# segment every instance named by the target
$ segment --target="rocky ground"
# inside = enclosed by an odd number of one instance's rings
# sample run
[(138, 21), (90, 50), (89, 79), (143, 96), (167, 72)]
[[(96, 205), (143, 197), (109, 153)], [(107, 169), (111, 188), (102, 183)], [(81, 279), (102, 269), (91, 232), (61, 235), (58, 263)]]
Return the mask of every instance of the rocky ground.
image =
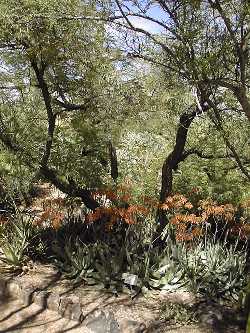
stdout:
[(191, 325), (175, 324), (163, 316), (163, 305), (172, 302), (191, 304), (196, 299), (188, 293), (152, 293), (147, 296), (139, 296), (133, 299), (128, 294), (115, 295), (95, 286), (73, 285), (71, 281), (62, 279), (53, 267), (48, 265), (38, 265), (22, 276), (13, 276), (9, 274), (0, 276), (0, 332), (51, 332), (114, 333), (138, 333), (142, 332), (169, 333), (219, 333), (244, 332), (239, 325), (240, 321), (232, 310), (223, 313), (223, 308), (203, 304), (203, 309), (199, 314), (200, 324)]
[[(13, 299), (2, 303), (0, 306), (0, 333), (6, 332), (37, 333), (60, 333), (64, 332), (81, 333), (103, 333), (107, 332), (114, 333), (119, 332), (115, 327), (107, 329), (105, 326), (105, 320), (99, 318), (96, 323), (88, 326), (84, 323), (81, 323), (61, 317), (57, 312), (42, 308), (34, 303), (28, 306), (24, 306), (20, 300), (13, 300)], [(172, 327), (166, 325), (164, 328), (152, 330), (151, 332), (186, 333), (202, 333), (209, 332), (197, 326), (181, 327)], [(124, 332), (128, 333), (137, 332), (131, 320), (130, 327), (124, 328)]]
[(62, 317), (56, 312), (41, 308), (40, 306), (34, 303), (26, 307), (21, 300), (13, 300), (4, 301), (0, 306), (0, 332), (12, 332), (35, 333), (54, 333), (59, 332), (90, 333), (91, 331), (86, 328), (78, 327), (79, 323)]

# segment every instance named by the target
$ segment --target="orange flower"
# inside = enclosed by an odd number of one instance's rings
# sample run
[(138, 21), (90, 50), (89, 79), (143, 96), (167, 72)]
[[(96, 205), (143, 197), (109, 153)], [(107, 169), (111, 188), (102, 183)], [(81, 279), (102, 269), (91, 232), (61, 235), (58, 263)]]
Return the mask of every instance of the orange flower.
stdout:
[(117, 194), (114, 192), (110, 190), (108, 191), (106, 191), (105, 194), (108, 199), (112, 201), (118, 200), (117, 199)]
[(145, 205), (151, 206), (153, 208), (158, 208), (159, 206), (159, 204), (157, 200), (153, 198), (146, 196), (142, 196), (141, 199)]
[(40, 223), (41, 223), (49, 219), (51, 215), (52, 212), (51, 209), (46, 209), (42, 214), (40, 217)]
[(180, 222), (185, 220), (185, 215), (180, 214), (176, 214), (175, 216), (171, 218), (170, 223), (174, 224), (178, 224)]
[(193, 235), (189, 233), (176, 233), (176, 241), (189, 241), (193, 240)]
[(199, 237), (203, 235), (203, 233), (202, 228), (198, 227), (194, 227), (196, 228), (193, 228), (192, 233), (193, 237)]
[(62, 213), (58, 212), (57, 213), (56, 212), (52, 218), (52, 225), (54, 229), (58, 230), (60, 228), (61, 224), (62, 220), (63, 222), (64, 215)]
[(193, 206), (188, 200), (186, 197), (180, 194), (176, 194), (172, 196), (170, 196), (167, 198), (166, 198), (165, 202), (159, 205), (159, 209), (160, 208), (164, 210), (173, 209), (171, 208), (177, 209), (185, 207), (186, 208), (191, 209)]
[(193, 207), (193, 205), (189, 202), (188, 202), (183, 206), (188, 209), (192, 209)]

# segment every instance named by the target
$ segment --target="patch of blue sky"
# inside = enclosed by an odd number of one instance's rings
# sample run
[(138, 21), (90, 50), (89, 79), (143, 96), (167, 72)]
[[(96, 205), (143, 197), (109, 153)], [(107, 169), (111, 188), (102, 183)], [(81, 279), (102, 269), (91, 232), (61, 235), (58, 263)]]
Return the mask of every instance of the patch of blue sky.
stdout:
[[(158, 4), (154, 3), (147, 6), (148, 1), (141, 1), (140, 4), (140, 8), (139, 10), (138, 6), (132, 5), (130, 1), (127, 3), (129, 10), (133, 13), (138, 14), (142, 14), (141, 9), (146, 9), (146, 16), (151, 17), (151, 18), (160, 22), (166, 22), (168, 18), (167, 15)], [(159, 34), (163, 32), (165, 30), (163, 26), (162, 26), (157, 23), (145, 18), (139, 17), (130, 17), (130, 20), (135, 27), (143, 29), (151, 33), (155, 34)]]

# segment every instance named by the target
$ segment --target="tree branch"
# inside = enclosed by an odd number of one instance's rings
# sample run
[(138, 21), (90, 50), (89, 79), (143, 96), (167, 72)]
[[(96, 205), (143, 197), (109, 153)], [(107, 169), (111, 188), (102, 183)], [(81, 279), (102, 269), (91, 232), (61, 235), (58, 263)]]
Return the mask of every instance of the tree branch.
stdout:
[[(69, 196), (76, 197), (80, 197), (84, 203), (89, 209), (94, 210), (99, 206), (98, 202), (93, 199), (92, 195), (90, 190), (82, 188), (76, 185), (75, 181), (67, 182), (63, 181), (57, 174), (55, 170), (48, 168), (48, 166), (41, 166), (39, 170), (40, 175), (50, 182), (56, 187), (64, 193), (68, 194)], [(31, 156), (27, 156), (25, 149), (18, 144), (14, 142), (12, 138), (8, 134), (4, 132), (3, 127), (0, 122), (0, 139), (5, 146), (13, 153), (20, 158), (21, 162), (35, 172), (37, 170), (35, 166), (36, 162)]]
[[(115, 0), (116, 3), (120, 11), (122, 16), (127, 23), (127, 27), (125, 24), (124, 27), (127, 28), (128, 28), (136, 32), (144, 34), (146, 36), (156, 43), (157, 45), (161, 46), (163, 50), (167, 52), (172, 58), (173, 56), (173, 60), (176, 60), (176, 58), (174, 54), (170, 48), (164, 43), (163, 43), (155, 38), (152, 34), (144, 29), (136, 27), (135, 27), (129, 19), (127, 14), (125, 13), (124, 12), (121, 5), (120, 4), (119, 0)], [(115, 21), (112, 22), (116, 23)]]
[(242, 173), (246, 176), (247, 180), (250, 181), (250, 175), (244, 166), (239, 156), (238, 155), (236, 150), (229, 140), (227, 135), (224, 130), (222, 123), (221, 117), (218, 109), (215, 103), (203, 92), (204, 96), (206, 96), (206, 100), (208, 104), (213, 110), (217, 121), (215, 121), (212, 117), (212, 120), (215, 126), (220, 132), (221, 133), (225, 143), (228, 148), (231, 152), (233, 157)]
[(82, 199), (87, 208), (92, 209), (90, 210), (95, 210), (99, 205), (97, 201), (93, 199), (92, 194), (90, 190), (78, 187), (76, 183), (71, 179), (70, 182), (65, 182), (61, 179), (60, 179), (56, 173), (56, 171), (46, 166), (43, 166), (40, 171), (42, 175), (61, 191), (68, 194), (70, 196), (74, 197), (78, 197)]
[(39, 87), (41, 90), (46, 109), (47, 113), (48, 124), (47, 135), (47, 139), (43, 156), (41, 160), (41, 167), (43, 167), (47, 166), (50, 156), (53, 143), (54, 129), (55, 131), (56, 114), (53, 113), (53, 111), (51, 103), (51, 96), (46, 82), (44, 78), (44, 73), (46, 66), (44, 63), (41, 63), (41, 67), (39, 68), (37, 63), (35, 59), (31, 59), (31, 65), (36, 75)]
[[(57, 99), (54, 99), (54, 102), (58, 105), (63, 108), (67, 111), (78, 111), (76, 110), (86, 111), (88, 108), (90, 101), (90, 99), (88, 102), (81, 104), (76, 104), (67, 102), (63, 102)], [(59, 114), (62, 112), (60, 111), (56, 113)]]
[[(183, 152), (183, 160), (181, 161), (184, 161), (187, 157), (191, 155), (195, 155), (199, 157), (199, 158), (206, 159), (223, 159), (234, 158), (234, 155), (232, 154), (221, 155), (211, 154), (207, 154), (197, 149), (193, 148), (194, 149), (190, 149)], [(249, 159), (245, 158), (243, 162), (245, 163), (243, 164), (248, 164), (250, 161)]]

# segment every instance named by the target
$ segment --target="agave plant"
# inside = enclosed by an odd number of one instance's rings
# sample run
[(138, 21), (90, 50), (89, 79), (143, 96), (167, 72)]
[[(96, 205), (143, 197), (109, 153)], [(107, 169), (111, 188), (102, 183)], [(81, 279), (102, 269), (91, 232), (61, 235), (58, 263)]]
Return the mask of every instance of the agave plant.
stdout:
[(184, 274), (182, 270), (180, 270), (178, 259), (180, 257), (183, 255), (183, 245), (177, 245), (171, 242), (168, 245), (162, 253), (158, 255), (158, 260), (154, 260), (150, 270), (150, 276), (149, 283), (150, 287), (162, 289), (172, 291), (182, 287), (186, 283), (184, 278)]
[(32, 220), (22, 215), (17, 214), (12, 220), (12, 221), (1, 227), (0, 232), (0, 245), (2, 253), (1, 257), (1, 261), (13, 269), (20, 269), (28, 259), (28, 255), (34, 246), (34, 241), (37, 237), (39, 232), (37, 227), (32, 224)]
[(93, 255), (91, 247), (81, 242), (79, 238), (73, 241), (70, 237), (62, 248), (56, 241), (52, 244), (52, 249), (54, 253), (52, 258), (53, 258), (55, 263), (63, 273), (66, 278), (81, 280), (85, 279), (92, 273)]
[(2, 252), (1, 261), (9, 266), (9, 268), (13, 270), (20, 269), (28, 259), (28, 257), (24, 255), (28, 245), (28, 244), (25, 239), (23, 241), (19, 241), (19, 239), (14, 238), (11, 243), (7, 242), (1, 244), (1, 248)]
[(246, 268), (246, 252), (243, 248), (241, 251), (236, 249), (236, 246), (231, 246), (212, 241), (201, 242), (190, 247), (185, 246), (183, 243), (175, 243), (170, 240), (166, 249), (159, 254), (154, 256), (150, 261), (148, 285), (153, 288), (162, 289), (170, 291), (176, 290), (180, 288), (190, 290), (196, 294), (200, 294), (212, 298), (224, 297), (237, 299), (242, 288), (246, 282), (245, 272)]
[(230, 297), (237, 298), (240, 291), (245, 282), (246, 256), (246, 251), (242, 250), (243, 251), (236, 250), (234, 246), (228, 246), (211, 241), (199, 244), (193, 248), (185, 251), (185, 255), (179, 258), (180, 267), (188, 281), (188, 285), (194, 292), (203, 294), (210, 297)]
[(98, 282), (103, 283), (105, 287), (115, 286), (119, 289), (122, 283), (122, 275), (124, 267), (125, 251), (123, 246), (120, 247), (120, 251), (113, 249), (107, 244), (103, 242), (98, 242), (94, 245), (95, 255), (95, 260), (94, 265), (96, 273), (94, 276)]

